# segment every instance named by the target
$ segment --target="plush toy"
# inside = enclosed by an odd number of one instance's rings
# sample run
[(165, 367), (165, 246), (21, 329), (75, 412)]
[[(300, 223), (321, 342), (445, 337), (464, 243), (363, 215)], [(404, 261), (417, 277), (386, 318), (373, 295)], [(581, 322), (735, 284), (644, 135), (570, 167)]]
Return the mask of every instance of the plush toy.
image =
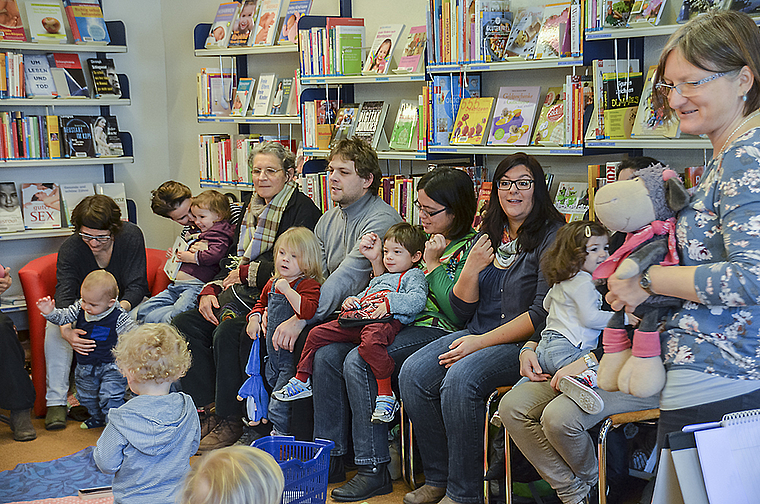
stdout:
[[(610, 230), (628, 233), (624, 244), (594, 271), (593, 278), (608, 278), (612, 276), (623, 279), (640, 275), (652, 264), (671, 265), (678, 264), (675, 236), (675, 214), (689, 203), (689, 195), (675, 172), (658, 164), (635, 171), (633, 179), (605, 185), (595, 194), (594, 207), (598, 219)], [(681, 306), (681, 299), (664, 296), (652, 295), (633, 312), (641, 320), (634, 333), (632, 346), (625, 327), (624, 310), (615, 313), (603, 333), (604, 352), (598, 371), (598, 384), (603, 390), (614, 391), (618, 390), (640, 397), (648, 397), (659, 392), (665, 384), (665, 372), (660, 355), (659, 323), (671, 309)]]
[(269, 395), (264, 386), (263, 379), (260, 372), (260, 356), (259, 354), (260, 338), (255, 338), (253, 342), (245, 372), (250, 376), (239, 389), (237, 399), (240, 401), (246, 400), (247, 424), (253, 426), (268, 422), (267, 415), (269, 399)]

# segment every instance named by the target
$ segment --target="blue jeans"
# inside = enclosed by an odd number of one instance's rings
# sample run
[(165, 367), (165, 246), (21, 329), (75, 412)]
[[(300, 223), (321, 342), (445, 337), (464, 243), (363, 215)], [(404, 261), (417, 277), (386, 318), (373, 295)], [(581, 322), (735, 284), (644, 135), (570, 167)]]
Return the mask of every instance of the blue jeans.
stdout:
[(141, 303), (137, 308), (135, 313), (135, 317), (138, 322), (145, 323), (170, 323), (173, 318), (179, 314), (197, 307), (197, 298), (204, 284), (199, 280), (176, 281), (168, 286), (165, 290)]
[(438, 357), (449, 350), (449, 345), (458, 338), (470, 334), (465, 330), (443, 336), (424, 347), (409, 357), (402, 366), (399, 376), (401, 396), (414, 428), (423, 463), (426, 484), (445, 489), (450, 499), (463, 504), (483, 502), (483, 449), (485, 400), (497, 387), (514, 384), (519, 378), (519, 366), (518, 353), (523, 343), (501, 344), (485, 348), (464, 357), (447, 369), (439, 364)]
[(84, 365), (78, 364), (75, 369), (75, 382), (79, 401), (81, 405), (86, 407), (91, 416), (103, 422), (107, 420), (108, 411), (112, 408), (116, 408), (124, 404), (124, 397), (127, 385), (127, 381), (114, 362)]
[(536, 350), (539, 364), (543, 372), (553, 375), (562, 367), (578, 359), (590, 351), (577, 348), (565, 337), (562, 334), (552, 330), (546, 330), (542, 334)]

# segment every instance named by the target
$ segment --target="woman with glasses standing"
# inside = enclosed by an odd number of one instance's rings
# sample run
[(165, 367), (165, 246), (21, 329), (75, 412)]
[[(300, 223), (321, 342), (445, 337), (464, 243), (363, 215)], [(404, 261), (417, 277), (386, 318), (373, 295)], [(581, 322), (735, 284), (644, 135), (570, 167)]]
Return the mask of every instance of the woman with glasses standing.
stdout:
[[(74, 226), (74, 234), (65, 240), (58, 252), (56, 269), (57, 283), (54, 297), (58, 308), (64, 308), (72, 304), (78, 299), (81, 285), (85, 277), (94, 270), (104, 269), (114, 275), (118, 283), (120, 298), (119, 303), (127, 311), (141, 302), (149, 293), (146, 269), (146, 258), (144, 238), (141, 230), (134, 224), (122, 221), (119, 207), (110, 197), (103, 195), (93, 195), (85, 198), (73, 209), (71, 219)], [(45, 353), (47, 390), (46, 395), (47, 413), (45, 421), (46, 430), (54, 430), (66, 428), (67, 394), (69, 387), (69, 375), (74, 351), (85, 356), (95, 348), (94, 340), (81, 338), (82, 330), (74, 329), (69, 325), (59, 326), (47, 322), (44, 346)]]
[(401, 396), (415, 430), (425, 472), (425, 485), (404, 496), (405, 504), (461, 503), (483, 502), (483, 408), (486, 397), (497, 387), (514, 384), (520, 378), (518, 355), (522, 342), (543, 328), (547, 314), (542, 304), (549, 287), (539, 266), (539, 257), (554, 240), (556, 230), (564, 224), (564, 219), (552, 204), (542, 168), (534, 157), (520, 152), (505, 158), (496, 168), (490, 199), (479, 237), (471, 249), (462, 271), (450, 294), (451, 307), (456, 317), (467, 322), (464, 330), (443, 336), (417, 351), (406, 360), (399, 374)]

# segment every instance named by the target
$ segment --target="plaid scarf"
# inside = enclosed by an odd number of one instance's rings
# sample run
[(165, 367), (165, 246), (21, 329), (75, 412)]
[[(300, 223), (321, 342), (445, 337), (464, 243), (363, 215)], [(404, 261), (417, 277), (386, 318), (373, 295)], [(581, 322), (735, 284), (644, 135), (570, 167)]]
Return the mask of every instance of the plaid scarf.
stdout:
[(259, 195), (254, 194), (244, 216), (240, 231), (240, 238), (238, 242), (238, 256), (243, 256), (249, 260), (254, 260), (261, 254), (271, 249), (274, 244), (276, 236), (284, 210), (297, 187), (296, 183), (291, 180), (286, 183), (281, 191), (267, 205)]

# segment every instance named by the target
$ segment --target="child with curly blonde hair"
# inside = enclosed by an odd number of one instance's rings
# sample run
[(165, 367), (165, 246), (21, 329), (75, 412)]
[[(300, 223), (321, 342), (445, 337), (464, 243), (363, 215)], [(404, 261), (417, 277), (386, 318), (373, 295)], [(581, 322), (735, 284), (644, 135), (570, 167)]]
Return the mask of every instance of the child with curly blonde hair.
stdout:
[(130, 388), (136, 395), (121, 407), (110, 410), (107, 425), (97, 443), (93, 455), (98, 468), (105, 473), (114, 474), (113, 489), (114, 501), (119, 503), (142, 502), (173, 502), (180, 487), (181, 481), (189, 469), (189, 458), (197, 451), (200, 440), (200, 424), (196, 407), (191, 397), (181, 392), (170, 393), (171, 383), (184, 376), (191, 364), (191, 356), (186, 342), (172, 326), (163, 323), (143, 325), (121, 336), (113, 352), (119, 369), (126, 378)]

